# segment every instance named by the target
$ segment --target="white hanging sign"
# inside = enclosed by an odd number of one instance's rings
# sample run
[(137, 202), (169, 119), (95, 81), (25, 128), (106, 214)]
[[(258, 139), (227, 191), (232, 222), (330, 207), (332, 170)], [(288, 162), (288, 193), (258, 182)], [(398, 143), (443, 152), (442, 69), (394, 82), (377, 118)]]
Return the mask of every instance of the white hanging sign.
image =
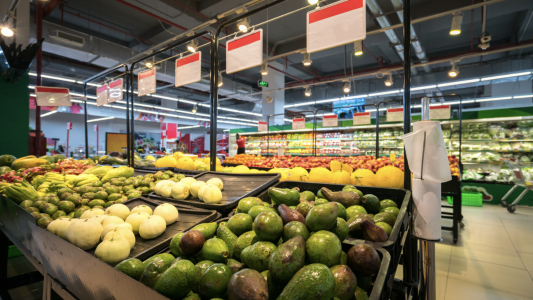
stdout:
[(263, 61), (263, 32), (261, 28), (227, 42), (226, 47), (226, 74), (229, 74), (261, 65)]
[(106, 85), (102, 86), (97, 88), (97, 98), (96, 100), (97, 106), (102, 106), (108, 103), (108, 86)]
[(155, 68), (142, 72), (138, 74), (138, 97), (143, 96), (148, 94), (155, 93), (156, 89), (156, 72)]
[(448, 105), (443, 105), (441, 106), (430, 106), (430, 119), (433, 120), (446, 119), (450, 119), (451, 117), (450, 106)]
[(336, 115), (329, 115), (327, 116), (323, 116), (323, 127), (337, 127), (338, 125), (338, 116)]
[(402, 108), (394, 108), (392, 109), (388, 109), (387, 112), (387, 122), (399, 122), (403, 121), (404, 115), (404, 109)]
[(258, 124), (258, 130), (259, 132), (263, 131), (267, 131), (268, 129), (267, 122), (259, 121)]
[(117, 80), (110, 83), (109, 82), (108, 99), (108, 103), (112, 103), (123, 99), (123, 80), (122, 78)]
[(366, 39), (366, 0), (341, 0), (312, 11), (307, 12), (307, 52), (311, 53), (350, 43)]
[(353, 116), (353, 125), (362, 125), (371, 124), (371, 121), (370, 112), (362, 112), (358, 113), (354, 113)]
[(292, 120), (292, 129), (305, 129), (305, 118), (297, 118)]
[(175, 87), (178, 87), (197, 82), (201, 81), (201, 52), (197, 52), (190, 55), (180, 58), (176, 60), (175, 69)]
[(40, 86), (35, 87), (35, 92), (36, 96), (37, 106), (71, 106), (71, 98), (69, 94), (69, 90), (70, 89), (66, 88), (46, 87)]

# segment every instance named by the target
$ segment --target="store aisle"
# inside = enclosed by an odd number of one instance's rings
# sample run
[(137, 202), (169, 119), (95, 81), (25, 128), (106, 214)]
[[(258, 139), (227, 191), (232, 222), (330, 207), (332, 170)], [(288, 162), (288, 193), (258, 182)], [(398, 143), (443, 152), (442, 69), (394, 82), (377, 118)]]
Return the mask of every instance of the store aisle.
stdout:
[[(437, 299), (442, 300), (472, 299), (481, 300), (488, 299), (492, 300), (501, 299), (512, 300), (533, 299), (533, 208), (518, 206), (515, 214), (510, 214), (506, 209), (498, 205), (486, 205), (482, 207), (463, 207), (463, 212), (465, 228), (461, 230), (458, 243), (454, 245), (451, 232), (443, 231), (443, 242), (436, 245), (436, 253)], [(441, 224), (450, 226), (451, 221), (442, 219)], [(401, 269), (396, 276), (401, 279)]]

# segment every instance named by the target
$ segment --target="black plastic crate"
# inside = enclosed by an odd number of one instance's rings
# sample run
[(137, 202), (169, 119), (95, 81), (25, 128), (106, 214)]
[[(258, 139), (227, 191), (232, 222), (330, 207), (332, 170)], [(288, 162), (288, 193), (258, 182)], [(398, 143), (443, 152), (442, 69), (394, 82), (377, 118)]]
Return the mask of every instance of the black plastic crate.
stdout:
[(171, 170), (175, 173), (182, 174), (189, 176), (194, 176), (202, 174), (207, 172), (208, 171), (192, 170), (188, 170), (176, 168), (174, 168)]
[(145, 166), (134, 166), (134, 169), (138, 170), (153, 171), (154, 173), (158, 171), (168, 171), (168, 170), (172, 171), (175, 169), (172, 167), (161, 167), (161, 168)]
[(166, 171), (171, 171), (174, 173), (178, 174), (182, 174), (188, 177), (194, 177), (207, 172), (205, 171), (188, 170), (173, 168), (162, 168), (146, 169), (134, 168), (134, 176), (142, 175), (153, 174), (159, 171), (165, 172)]
[(216, 210), (224, 214), (228, 214), (232, 209), (238, 205), (238, 201), (242, 198), (256, 196), (267, 189), (272, 185), (279, 181), (280, 174), (276, 173), (253, 173), (251, 174), (215, 172), (208, 172), (195, 176), (195, 180), (207, 182), (210, 178), (220, 178), (224, 184), (224, 188), (222, 192), (222, 201), (218, 204), (208, 204), (198, 199), (191, 196), (185, 200), (176, 200), (172, 198), (166, 198), (152, 193), (148, 194), (150, 198), (163, 200), (169, 202), (189, 205), (200, 208)]
[[(136, 235), (136, 242), (134, 248), (131, 250), (130, 257), (144, 260), (156, 254), (164, 248), (169, 247), (171, 239), (178, 233), (189, 230), (191, 228), (199, 224), (213, 221), (219, 217), (216, 211), (210, 210), (198, 209), (193, 207), (172, 203), (177, 208), (179, 213), (179, 217), (178, 221), (172, 224), (168, 225), (164, 233), (155, 239), (146, 240)], [(161, 203), (155, 203), (150, 199), (139, 197), (141, 198), (135, 198), (122, 203), (131, 209), (139, 205), (147, 205), (153, 210)], [(95, 248), (87, 251), (91, 254), (94, 255)]]

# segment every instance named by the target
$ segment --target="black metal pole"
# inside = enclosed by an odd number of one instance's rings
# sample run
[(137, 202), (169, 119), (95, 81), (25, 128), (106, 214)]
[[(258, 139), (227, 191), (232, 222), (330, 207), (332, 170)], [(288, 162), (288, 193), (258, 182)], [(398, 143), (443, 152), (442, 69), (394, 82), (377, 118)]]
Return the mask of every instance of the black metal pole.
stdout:
[(377, 102), (379, 103), (375, 104), (376, 108), (376, 158), (379, 158), (379, 131), (380, 133), (379, 124), (379, 107), (381, 103), (382, 102)]
[(134, 160), (133, 156), (134, 150), (135, 137), (134, 120), (135, 122), (134, 113), (135, 109), (134, 108), (134, 100), (133, 85), (134, 87), (133, 80), (133, 65), (132, 63), (131, 70), (131, 74), (130, 78), (131, 84), (131, 92), (130, 97), (131, 101), (130, 105), (130, 127), (131, 133), (129, 151), (131, 151), (131, 153), (127, 155), (130, 159), (130, 167), (134, 167)]
[[(88, 149), (88, 125), (87, 121), (88, 121), (87, 102), (87, 84), (85, 81), (84, 86), (84, 121), (85, 129), (84, 127), (85, 133), (85, 153), (86, 159), (89, 158)], [(65, 150), (67, 151), (66, 155), (68, 158), (68, 148)], [(40, 133), (38, 132), (36, 133), (40, 135)]]
[[(269, 120), (270, 116), (271, 115), (267, 116), (267, 157), (269, 154), (269, 140), (270, 142), (269, 137)], [(286, 141), (287, 143), (287, 138)]]

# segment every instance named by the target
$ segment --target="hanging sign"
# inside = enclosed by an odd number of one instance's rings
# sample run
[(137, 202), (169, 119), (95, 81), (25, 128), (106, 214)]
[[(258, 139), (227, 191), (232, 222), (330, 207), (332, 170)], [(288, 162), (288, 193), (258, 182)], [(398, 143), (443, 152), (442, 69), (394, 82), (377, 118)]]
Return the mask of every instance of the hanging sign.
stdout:
[(166, 130), (166, 138), (169, 140), (173, 140), (177, 139), (177, 124), (175, 123), (167, 123)]
[(142, 72), (138, 74), (138, 97), (143, 96), (148, 94), (155, 93), (156, 89), (156, 72), (155, 68)]
[(258, 131), (267, 131), (268, 129), (267, 122), (259, 121), (258, 124)]
[(110, 83), (109, 82), (108, 99), (108, 103), (112, 103), (123, 99), (123, 80), (122, 78), (117, 80)]
[(443, 105), (441, 106), (430, 106), (430, 118), (431, 120), (444, 119), (449, 119), (451, 118), (450, 107), (449, 105)]
[(305, 129), (305, 118), (297, 118), (292, 120), (292, 129)]
[(226, 74), (229, 74), (261, 65), (263, 61), (263, 32), (261, 28), (227, 42), (226, 47)]
[(371, 121), (370, 112), (363, 112), (359, 113), (354, 113), (353, 116), (353, 125), (362, 125), (371, 124)]
[(366, 0), (341, 0), (318, 9), (307, 12), (307, 52), (311, 53), (350, 43), (366, 39)]
[(96, 131), (97, 132), (99, 128), (98, 126), (100, 125), (94, 125), (94, 131)]
[(72, 122), (68, 122), (67, 125), (67, 130), (72, 130), (73, 126), (72, 128)]
[(388, 109), (387, 112), (387, 122), (399, 122), (403, 121), (403, 119), (404, 113), (403, 115), (404, 109), (402, 108), (395, 108), (393, 109)]
[(329, 115), (327, 116), (323, 116), (323, 127), (337, 127), (338, 125), (338, 116), (336, 115)]
[(185, 56), (176, 60), (175, 71), (175, 87), (178, 87), (197, 82), (201, 81), (201, 52), (197, 52), (187, 56)]
[(97, 98), (96, 100), (97, 106), (102, 106), (108, 103), (108, 86), (106, 85), (102, 86), (97, 88)]
[(70, 89), (66, 88), (46, 87), (40, 86), (35, 87), (35, 91), (37, 102), (37, 106), (71, 106), (71, 98), (69, 94), (69, 90)]

